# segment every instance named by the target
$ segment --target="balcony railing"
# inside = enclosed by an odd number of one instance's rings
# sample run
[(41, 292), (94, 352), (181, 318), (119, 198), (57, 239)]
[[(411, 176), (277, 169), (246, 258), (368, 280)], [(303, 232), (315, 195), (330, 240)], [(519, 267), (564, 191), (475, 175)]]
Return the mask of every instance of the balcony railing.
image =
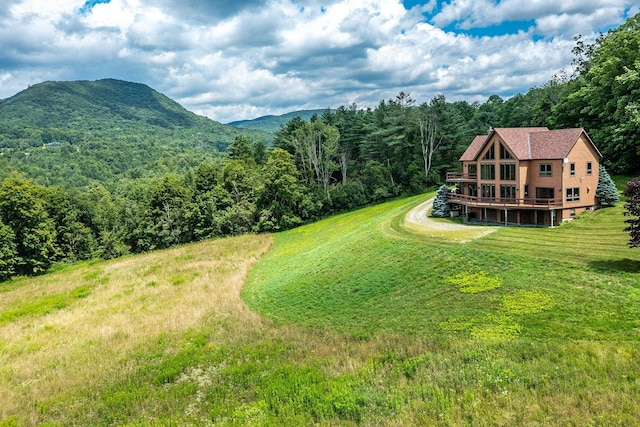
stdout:
[(545, 198), (493, 198), (463, 195), (451, 192), (446, 195), (450, 202), (485, 207), (495, 207), (514, 208), (521, 207), (545, 209), (549, 209), (563, 206), (562, 200), (549, 199)]
[(449, 182), (472, 181), (477, 181), (477, 173), (465, 173), (451, 172), (447, 172), (446, 177), (446, 181)]

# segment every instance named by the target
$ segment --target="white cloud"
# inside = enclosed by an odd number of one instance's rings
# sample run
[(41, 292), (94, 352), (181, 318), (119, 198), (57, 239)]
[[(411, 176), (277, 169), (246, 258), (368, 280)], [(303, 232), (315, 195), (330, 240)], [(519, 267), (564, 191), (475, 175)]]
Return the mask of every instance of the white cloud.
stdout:
[(579, 34), (587, 36), (585, 40), (594, 40), (591, 35), (607, 29), (612, 26), (619, 25), (624, 19), (625, 13), (629, 16), (633, 15), (633, 10), (638, 8), (635, 0), (610, 0), (603, 4), (602, 0), (568, 0), (560, 2), (556, 0), (503, 0), (498, 2), (491, 0), (451, 0), (451, 2), (444, 4), (441, 11), (432, 17), (432, 22), (440, 27), (454, 26), (462, 30), (481, 29), (499, 25), (505, 22), (516, 21), (535, 21), (535, 27), (531, 30), (536, 34), (551, 38), (558, 36), (563, 37), (569, 34), (572, 37)]
[[(505, 96), (545, 83), (551, 76), (571, 63), (574, 36), (580, 34), (591, 41), (601, 29), (622, 23), (634, 0), (610, 0), (604, 8), (599, 0), (531, 0), (527, 1), (451, 0), (437, 12), (435, 0), (406, 11), (400, 0), (311, 0), (303, 4), (293, 0), (214, 2), (159, 0), (113, 0), (95, 5), (91, 10), (81, 13), (85, 0), (9, 0), (10, 4), (0, 15), (0, 97), (8, 97), (36, 82), (53, 79), (69, 80), (111, 77), (145, 83), (182, 103), (188, 109), (223, 122), (272, 113), (282, 113), (300, 108), (321, 108), (354, 102), (371, 106), (404, 90), (423, 103), (441, 92), (449, 99), (477, 100), (495, 93)], [(514, 20), (535, 22), (516, 34), (482, 37), (454, 32), (449, 28), (478, 29)], [(437, 13), (426, 23), (422, 13)]]

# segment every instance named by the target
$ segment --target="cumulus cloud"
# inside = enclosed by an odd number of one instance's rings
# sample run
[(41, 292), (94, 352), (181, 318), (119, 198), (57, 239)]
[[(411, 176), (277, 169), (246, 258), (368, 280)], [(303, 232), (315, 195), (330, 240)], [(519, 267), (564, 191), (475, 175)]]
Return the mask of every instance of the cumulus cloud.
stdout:
[[(412, 2), (408, 8), (399, 0), (310, 0), (303, 3), (296, 0), (237, 0), (233, 2), (186, 0), (58, 0), (49, 3), (38, 0), (5, 0), (0, 8), (0, 97), (8, 97), (34, 83), (46, 80), (96, 79), (110, 77), (144, 83), (170, 96), (192, 111), (223, 122), (269, 114), (279, 114), (298, 109), (334, 107), (353, 102), (374, 107), (380, 100), (392, 98), (402, 89), (422, 103), (441, 93), (449, 99), (483, 100), (493, 93), (506, 97), (544, 83), (572, 61), (573, 37), (579, 34), (591, 41), (599, 32), (620, 24), (637, 9), (632, 0), (611, 0), (603, 7), (600, 0), (569, 0), (559, 3), (555, 0), (461, 0)], [(504, 22), (525, 22), (517, 31), (498, 31)], [(494, 34), (482, 34), (482, 29), (492, 27)]]

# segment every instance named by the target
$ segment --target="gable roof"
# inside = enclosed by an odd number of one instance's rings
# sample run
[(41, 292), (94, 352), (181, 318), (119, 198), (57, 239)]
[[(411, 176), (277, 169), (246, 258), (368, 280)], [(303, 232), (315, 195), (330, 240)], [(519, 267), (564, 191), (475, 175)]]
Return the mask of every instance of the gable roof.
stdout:
[(599, 156), (601, 155), (597, 148), (586, 133), (583, 128), (551, 130), (545, 127), (531, 127), (529, 128), (495, 128), (487, 135), (477, 135), (467, 149), (460, 158), (460, 161), (472, 161), (476, 159), (488, 141), (496, 134), (509, 150), (520, 160), (545, 159), (561, 159), (567, 156), (581, 135), (584, 134)]
[(481, 150), (487, 138), (487, 135), (477, 135), (472, 142), (462, 155), (459, 160), (462, 161), (473, 161), (477, 156), (477, 155)]
[(582, 128), (575, 128), (571, 129), (563, 129), (531, 134), (531, 159), (559, 159), (567, 157), (573, 147), (583, 133), (588, 141), (592, 144), (597, 153), (601, 158), (601, 154), (593, 142)]
[[(533, 134), (548, 131), (548, 127), (530, 127), (526, 128), (495, 128), (493, 132), (497, 133), (500, 138), (514, 155), (518, 159), (523, 160), (531, 158), (529, 150), (529, 137)], [(492, 133), (488, 136), (491, 137)]]

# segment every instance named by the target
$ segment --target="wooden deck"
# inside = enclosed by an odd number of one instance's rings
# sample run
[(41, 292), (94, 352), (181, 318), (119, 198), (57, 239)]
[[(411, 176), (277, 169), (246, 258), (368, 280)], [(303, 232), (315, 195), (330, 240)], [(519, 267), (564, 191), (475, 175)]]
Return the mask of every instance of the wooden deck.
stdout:
[(473, 182), (477, 181), (477, 173), (468, 174), (466, 173), (451, 172), (447, 172), (446, 177), (446, 182)]
[(456, 203), (468, 206), (478, 207), (514, 209), (532, 209), (549, 210), (563, 207), (563, 200), (532, 198), (517, 199), (511, 198), (491, 198), (463, 195), (452, 193), (448, 193), (447, 198), (452, 203)]

